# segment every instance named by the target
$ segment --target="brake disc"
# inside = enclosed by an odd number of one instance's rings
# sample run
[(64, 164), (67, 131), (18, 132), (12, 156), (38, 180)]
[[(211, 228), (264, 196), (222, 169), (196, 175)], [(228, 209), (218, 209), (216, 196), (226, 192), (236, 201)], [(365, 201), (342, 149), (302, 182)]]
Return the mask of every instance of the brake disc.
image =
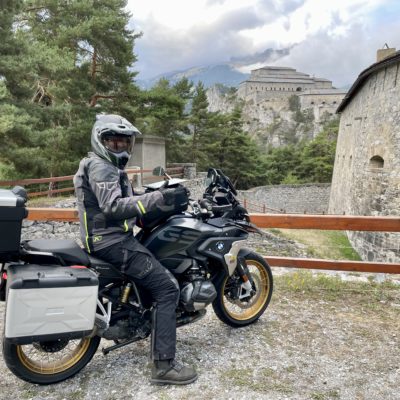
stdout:
[(69, 341), (70, 340), (64, 339), (59, 339), (57, 340), (41, 342), (37, 342), (33, 343), (33, 346), (38, 350), (50, 353), (54, 353), (60, 351), (66, 347)]

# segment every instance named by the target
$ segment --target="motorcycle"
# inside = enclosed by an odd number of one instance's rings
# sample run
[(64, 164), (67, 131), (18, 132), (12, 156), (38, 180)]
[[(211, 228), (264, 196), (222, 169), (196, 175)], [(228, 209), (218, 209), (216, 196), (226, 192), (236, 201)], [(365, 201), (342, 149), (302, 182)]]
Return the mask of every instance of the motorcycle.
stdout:
[[(113, 345), (102, 349), (103, 354), (148, 337), (152, 329), (152, 302), (149, 295), (114, 266), (86, 252), (73, 241), (35, 239), (18, 243), (18, 251), (14, 242), (0, 249), (1, 274), (0, 289), (0, 300), (6, 300), (6, 314), (3, 338), (3, 357), (8, 368), (19, 378), (37, 384), (52, 384), (72, 377), (88, 364), (96, 352), (102, 338), (113, 341)], [(249, 232), (261, 233), (250, 221), (248, 213), (237, 198), (237, 193), (230, 180), (218, 169), (210, 168), (207, 175), (205, 193), (200, 201), (190, 200), (190, 210), (146, 222), (135, 237), (175, 276), (180, 286), (180, 300), (176, 312), (177, 327), (200, 320), (205, 314), (207, 306), (211, 304), (217, 317), (226, 324), (236, 329), (256, 322), (269, 305), (273, 289), (273, 279), (270, 267), (261, 256), (245, 247)], [(145, 186), (147, 191), (158, 190), (163, 187), (176, 187), (182, 184), (182, 180), (166, 176), (163, 181)], [(12, 207), (5, 211), (9, 215), (11, 209), (19, 211), (21, 221), (25, 216), (24, 207)], [(5, 218), (0, 193), (0, 221)], [(15, 196), (19, 202), (24, 196), (16, 190)], [(156, 174), (167, 174), (159, 167)]]

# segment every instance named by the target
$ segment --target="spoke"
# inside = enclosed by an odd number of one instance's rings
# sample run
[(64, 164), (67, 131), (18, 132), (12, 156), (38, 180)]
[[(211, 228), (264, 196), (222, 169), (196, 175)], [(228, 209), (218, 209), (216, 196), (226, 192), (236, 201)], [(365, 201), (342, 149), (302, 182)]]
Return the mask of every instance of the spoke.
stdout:
[[(55, 342), (52, 344), (56, 347), (51, 347), (52, 343), (43, 344), (41, 348), (39, 342), (31, 345), (25, 345), (19, 346), (20, 356), (26, 367), (36, 373), (45, 374), (57, 373), (65, 370), (77, 363), (86, 352), (90, 342), (89, 338), (81, 340), (74, 340), (66, 343), (60, 342)], [(57, 350), (57, 346), (61, 346), (64, 344), (66, 345), (58, 351), (50, 351), (53, 350)]]
[(229, 314), (235, 318), (240, 319), (247, 319), (256, 315), (261, 310), (265, 303), (269, 289), (269, 279), (262, 266), (253, 261), (251, 263), (247, 263), (249, 274), (252, 278), (256, 292), (250, 300), (246, 302), (245, 300), (233, 300), (227, 295), (231, 292), (229, 289), (236, 286), (239, 282), (234, 282), (232, 276), (226, 283), (224, 293), (224, 300), (225, 306)]

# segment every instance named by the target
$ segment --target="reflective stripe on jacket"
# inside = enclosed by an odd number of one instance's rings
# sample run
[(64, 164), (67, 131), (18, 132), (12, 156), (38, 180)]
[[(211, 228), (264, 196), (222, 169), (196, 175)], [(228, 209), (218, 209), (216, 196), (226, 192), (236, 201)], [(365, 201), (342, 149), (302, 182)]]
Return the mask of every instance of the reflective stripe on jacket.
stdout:
[(82, 242), (89, 252), (102, 249), (121, 241), (128, 235), (132, 235), (137, 216), (154, 211), (165, 203), (161, 192), (157, 191), (137, 196), (134, 193), (126, 173), (107, 161), (90, 152), (89, 157), (82, 159), (77, 172), (74, 177), (74, 184), (80, 223), (80, 229)]

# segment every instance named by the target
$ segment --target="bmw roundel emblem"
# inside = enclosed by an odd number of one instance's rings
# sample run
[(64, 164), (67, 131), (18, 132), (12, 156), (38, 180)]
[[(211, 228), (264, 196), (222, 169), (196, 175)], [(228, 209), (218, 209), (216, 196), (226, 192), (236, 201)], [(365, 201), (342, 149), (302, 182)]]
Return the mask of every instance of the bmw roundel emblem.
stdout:
[(217, 242), (216, 245), (217, 250), (219, 251), (223, 251), (225, 246), (226, 245), (222, 242)]

